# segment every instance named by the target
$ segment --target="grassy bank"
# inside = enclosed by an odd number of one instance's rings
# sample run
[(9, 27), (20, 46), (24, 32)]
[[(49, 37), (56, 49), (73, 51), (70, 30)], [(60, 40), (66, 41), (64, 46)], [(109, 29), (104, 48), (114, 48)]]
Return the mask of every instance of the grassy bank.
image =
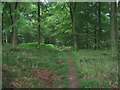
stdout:
[(71, 47), (60, 47), (49, 44), (41, 44), (41, 48), (39, 49), (36, 48), (36, 44), (34, 43), (30, 43), (26, 44), (22, 44), (18, 45), (18, 49), (15, 50), (11, 49), (11, 44), (7, 44), (3, 45), (3, 88), (7, 87), (26, 88), (48, 88), (52, 87), (57, 88), (66, 88), (70, 87), (69, 72), (69, 67), (68, 63), (67, 63), (69, 59), (73, 60), (75, 68), (75, 70), (77, 73), (79, 84), (78, 88), (117, 88), (118, 82), (118, 61), (116, 57), (112, 55), (111, 51), (107, 50), (82, 50), (76, 51), (76, 52), (71, 50)]
[(47, 88), (52, 87), (68, 87), (69, 84), (67, 76), (68, 72), (68, 65), (66, 61), (68, 59), (65, 57), (65, 53), (57, 50), (58, 49), (53, 47), (42, 45), (41, 44), (41, 49), (37, 49), (35, 46), (35, 44), (22, 44), (18, 46), (18, 50), (11, 50), (11, 45), (9, 44), (5, 45), (3, 45), (3, 87), (11, 87), (24, 88), (24, 87), (28, 88), (32, 88), (39, 87), (37, 88), (43, 87)]
[(117, 88), (118, 84), (118, 62), (117, 58), (114, 57), (110, 51), (98, 50), (97, 51), (93, 50), (81, 50), (77, 52), (73, 52), (72, 55), (74, 59), (74, 61), (76, 68), (76, 72), (78, 73), (79, 81), (79, 88), (99, 88), (97, 87), (102, 88)]

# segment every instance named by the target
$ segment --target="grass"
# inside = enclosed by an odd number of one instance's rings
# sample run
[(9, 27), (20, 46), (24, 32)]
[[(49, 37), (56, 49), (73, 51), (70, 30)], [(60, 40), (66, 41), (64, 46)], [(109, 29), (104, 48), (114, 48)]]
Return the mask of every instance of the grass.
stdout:
[[(68, 72), (68, 65), (66, 61), (67, 59), (65, 56), (64, 52), (61, 52), (54, 48), (53, 50), (53, 47), (41, 45), (41, 49), (37, 49), (33, 43), (31, 44), (20, 44), (18, 47), (19, 51), (12, 51), (10, 50), (11, 46), (10, 44), (3, 45), (3, 87), (14, 87), (12, 86), (19, 88), (36, 88), (34, 87), (43, 88), (43, 87), (46, 88), (52, 87), (50, 83), (48, 83), (44, 82), (44, 79), (39, 79), (36, 77), (35, 76), (36, 73), (35, 70), (44, 70), (48, 69), (48, 70), (56, 71), (58, 72), (52, 75), (57, 76), (55, 77), (63, 75), (61, 76), (63, 77), (59, 80), (55, 80), (51, 83), (55, 86), (53, 87), (68, 87), (69, 84), (67, 76)], [(43, 78), (49, 77), (50, 75), (45, 77), (45, 74)], [(52, 74), (51, 72), (50, 74)], [(47, 76), (47, 73), (46, 74)]]
[(118, 60), (112, 56), (112, 53), (110, 51), (98, 50), (97, 51), (93, 50), (79, 50), (81, 51), (73, 52), (72, 54), (76, 68), (76, 72), (78, 73), (79, 82), (79, 86), (77, 87), (82, 88), (117, 88), (118, 84)]
[(3, 54), (2, 52), (3, 58), (3, 84), (3, 88), (9, 87), (24, 88), (48, 88), (52, 87), (63, 88), (68, 88), (70, 85), (69, 76), (68, 78), (69, 70), (69, 66), (67, 62), (69, 55), (73, 60), (74, 64), (79, 80), (79, 84), (78, 88), (117, 88), (118, 84), (118, 61), (115, 56), (112, 55), (111, 51), (107, 50), (85, 50), (73, 51), (72, 52), (71, 47), (60, 47), (49, 44), (45, 44), (41, 43), (41, 48), (39, 49), (36, 48), (36, 43), (24, 43), (18, 45), (18, 50), (16, 51), (11, 50), (11, 44), (7, 44), (3, 45)]

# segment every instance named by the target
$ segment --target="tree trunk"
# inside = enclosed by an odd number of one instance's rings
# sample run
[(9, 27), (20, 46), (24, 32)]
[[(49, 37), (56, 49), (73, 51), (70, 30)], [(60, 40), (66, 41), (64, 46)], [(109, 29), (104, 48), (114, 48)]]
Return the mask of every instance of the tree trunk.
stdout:
[(86, 33), (86, 47), (84, 48), (88, 49), (89, 48), (88, 45), (89, 45), (88, 36), (89, 32), (88, 34), (88, 26), (86, 21), (85, 31)]
[[(98, 40), (99, 42), (98, 37), (98, 31), (97, 33), (98, 30), (96, 25), (95, 25), (94, 30), (94, 45), (95, 43), (94, 49), (96, 50), (98, 46)], [(99, 3), (96, 3), (95, 15), (97, 16), (98, 11), (97, 8), (97, 4)], [(95, 23), (94, 24), (96, 24), (100, 21), (97, 20), (93, 22)], [(97, 18), (96, 17), (96, 19), (97, 19)]]
[(117, 32), (116, 34), (117, 30), (117, 17), (116, 12), (117, 6), (116, 2), (112, 2), (111, 5), (111, 18), (110, 16), (111, 24), (111, 43), (112, 41), (111, 47), (112, 51), (116, 51), (117, 50), (116, 41), (116, 36)]
[(94, 46), (95, 50), (97, 49), (97, 45), (96, 47), (97, 43), (97, 32), (96, 27), (95, 25), (94, 37), (95, 48)]
[[(12, 31), (13, 31), (12, 44), (12, 48), (15, 49), (17, 48), (17, 26), (16, 28), (15, 24), (18, 18), (19, 17), (15, 14), (16, 15), (11, 15), (11, 20), (13, 24)], [(11, 4), (11, 12), (14, 13), (15, 13), (15, 11), (17, 8), (18, 3), (16, 2), (12, 3)]]
[(101, 2), (98, 2), (98, 12), (99, 16), (98, 14), (99, 26), (99, 33), (98, 31), (99, 41), (98, 39), (99, 43), (99, 49), (101, 46), (102, 36), (102, 32), (101, 19)]
[[(118, 65), (120, 69), (120, 35), (116, 38), (118, 38), (118, 50), (117, 48), (118, 52), (117, 56), (118, 58)], [(120, 73), (118, 73), (118, 88), (120, 88)], [(118, 9), (117, 11), (120, 15), (120, 0), (118, 4)], [(120, 26), (118, 28), (118, 25), (120, 25), (120, 22), (119, 20), (117, 23), (117, 29), (120, 33)], [(118, 16), (118, 19), (120, 20), (120, 16)]]
[[(10, 16), (10, 24), (13, 25), (13, 21), (12, 17), (13, 19), (12, 14), (11, 5), (9, 3), (9, 7), (10, 11), (9, 10)], [(12, 43), (13, 31), (13, 26), (12, 28), (12, 32), (10, 32), (10, 38), (9, 36), (10, 40), (10, 43)]]
[[(2, 42), (1, 43), (5, 42), (3, 40), (3, 28), (4, 30), (3, 21), (4, 23), (3, 18), (3, 14), (4, 16), (3, 11), (2, 9), (2, 18), (1, 16), (2, 22), (1, 20), (2, 26), (2, 32), (0, 34), (1, 34), (0, 37), (2, 40), (1, 39)], [(1, 2), (1, 4), (2, 4), (2, 3)]]
[(38, 42), (37, 48), (40, 48), (40, 2), (38, 2), (38, 35), (37, 40), (38, 38), (37, 42)]
[[(0, 23), (1, 24), (2, 22), (2, 24), (1, 26), (0, 24), (0, 26), (0, 28), (1, 30), (2, 29), (1, 31), (0, 29), (0, 50), (1, 53), (2, 43), (2, 32), (3, 28), (3, 23), (2, 20), (3, 22), (3, 12), (2, 13), (2, 15), (0, 12)], [(2, 2), (0, 2), (0, 6), (2, 6)], [(1, 11), (3, 11), (2, 9), (1, 7), (0, 10)]]
[(76, 27), (75, 20), (76, 22), (75, 18), (76, 20), (75, 16), (75, 12), (73, 12), (73, 28), (74, 40), (74, 48), (75, 52), (77, 49), (77, 45), (76, 34)]
[(75, 52), (77, 49), (77, 41), (76, 30), (76, 26), (75, 22), (76, 22), (75, 12), (76, 6), (76, 2), (70, 2), (70, 12), (72, 24), (73, 35), (74, 43), (74, 48)]

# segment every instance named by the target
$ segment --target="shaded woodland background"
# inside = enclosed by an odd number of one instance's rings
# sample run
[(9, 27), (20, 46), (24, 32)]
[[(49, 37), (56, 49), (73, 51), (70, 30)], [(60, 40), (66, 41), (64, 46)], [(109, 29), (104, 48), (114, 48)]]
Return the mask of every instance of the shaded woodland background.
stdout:
[(75, 69), (74, 72), (77, 73), (78, 83), (77, 88), (118, 88), (119, 84), (119, 76), (118, 69), (119, 71), (120, 47), (120, 3), (114, 2), (33, 2), (3, 2), (2, 5), (3, 9), (2, 16), (2, 44), (3, 48), (2, 52), (3, 62), (3, 88), (9, 87), (16, 88), (60, 88), (66, 88), (70, 87), (71, 83), (69, 76), (70, 71), (69, 70), (71, 65), (67, 62), (71, 61)]
[[(12, 43), (14, 49), (15, 47), (16, 49), (16, 44), (23, 43), (34, 42), (50, 44), (65, 46), (73, 46), (75, 50), (79, 49), (83, 49), (92, 48), (92, 49), (109, 48), (111, 47), (111, 43), (115, 43), (117, 40), (118, 36), (118, 32), (119, 24), (117, 28), (117, 9), (119, 9), (118, 5), (115, 3), (106, 3), (96, 2), (98, 3), (93, 2), (85, 3), (57, 3), (38, 3), (39, 5), (35, 3), (21, 3), (18, 2), (14, 3), (3, 3), (4, 6), (3, 11), (3, 22), (2, 26), (3, 32), (3, 43)], [(112, 46), (115, 48), (115, 45)], [(110, 17), (111, 14), (111, 19)]]

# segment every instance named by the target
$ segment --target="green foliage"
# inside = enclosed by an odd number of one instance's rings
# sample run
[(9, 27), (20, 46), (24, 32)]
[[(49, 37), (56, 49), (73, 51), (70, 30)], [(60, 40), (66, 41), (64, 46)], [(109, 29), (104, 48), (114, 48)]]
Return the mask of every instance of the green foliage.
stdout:
[[(116, 88), (118, 84), (117, 79), (118, 81), (117, 75), (118, 77), (117, 69), (118, 71), (117, 62), (118, 64), (116, 55), (112, 55), (110, 50), (111, 44), (116, 44), (116, 42), (111, 42), (110, 37), (110, 13), (109, 15), (110, 9), (110, 3), (101, 3), (100, 12), (101, 18), (99, 18), (99, 6), (98, 2), (86, 2), (88, 3), (77, 2), (76, 5), (74, 14), (75, 16), (75, 23), (74, 28), (72, 22), (73, 18), (70, 12), (70, 2), (46, 2), (48, 3), (42, 2), (40, 4), (40, 49), (36, 48), (37, 44), (37, 40), (38, 20), (37, 22), (38, 16), (38, 12), (37, 3), (33, 2), (27, 3), (24, 2), (18, 3), (18, 7), (12, 14), (10, 6), (14, 2), (4, 2), (3, 5), (3, 9), (2, 14), (3, 18), (2, 22), (3, 44), (3, 83), (3, 87), (7, 87), (10, 83), (10, 86), (14, 85), (16, 87), (23, 88), (21, 87), (33, 88), (38, 87), (38, 88), (42, 87), (47, 88), (52, 87), (49, 85), (44, 83), (44, 80), (39, 79), (35, 78), (34, 73), (34, 69), (41, 70), (46, 70), (47, 67), (51, 70), (58, 71), (55, 75), (63, 75), (62, 79), (57, 81), (57, 80), (52, 83), (61, 88), (65, 88), (69, 86), (70, 83), (67, 78), (69, 66), (67, 62), (69, 54), (68, 52), (72, 53), (72, 55), (76, 69), (80, 82), (79, 88), (86, 88), (109, 87)], [(16, 50), (11, 49), (12, 38), (13, 34), (13, 29), (14, 25), (17, 28), (14, 28), (18, 31), (16, 39), (17, 39), (17, 44), (18, 46)], [(13, 24), (11, 16), (14, 15), (18, 15), (19, 19)], [(73, 47), (75, 41), (77, 45), (78, 51), (76, 52), (72, 52)], [(120, 18), (120, 14), (118, 11), (118, 23), (120, 23), (119, 16)], [(100, 33), (100, 26), (99, 20), (101, 20), (101, 36)], [(120, 36), (119, 29), (117, 38)], [(76, 40), (74, 38), (76, 35)], [(75, 28), (75, 31), (72, 29)]]
[[(101, 14), (102, 32), (102, 36), (104, 36), (100, 44), (98, 43), (101, 36), (98, 35), (99, 31), (98, 14), (98, 8), (97, 3), (77, 3), (76, 8), (76, 13), (75, 11), (76, 19), (76, 26), (77, 44), (78, 48), (93, 48), (98, 47), (105, 48), (111, 46), (108, 44), (104, 42), (109, 41), (110, 35), (109, 36), (110, 31), (109, 30), (110, 18), (108, 14), (110, 5), (109, 3), (101, 3)], [(51, 44), (58, 45), (62, 45), (73, 46), (74, 38), (73, 40), (72, 22), (70, 14), (69, 3), (58, 2), (54, 3), (50, 2), (51, 3), (40, 3), (40, 20), (41, 20), (40, 24), (41, 38), (40, 36), (41, 43)], [(19, 9), (14, 13), (17, 13), (21, 16), (15, 25), (12, 25), (11, 20), (10, 10), (9, 5), (10, 7), (11, 3), (6, 3), (4, 4), (3, 13), (3, 38), (3, 42), (10, 43), (12, 42), (10, 37), (12, 36), (12, 28), (13, 26), (17, 26), (18, 28), (18, 43), (24, 43), (35, 42), (37, 38), (37, 28), (38, 24), (37, 19), (37, 4), (35, 3), (19, 3)], [(95, 35), (95, 29), (97, 30), (96, 34), (96, 38)], [(97, 41), (97, 43), (93, 42), (95, 41), (94, 39), (98, 40)]]

